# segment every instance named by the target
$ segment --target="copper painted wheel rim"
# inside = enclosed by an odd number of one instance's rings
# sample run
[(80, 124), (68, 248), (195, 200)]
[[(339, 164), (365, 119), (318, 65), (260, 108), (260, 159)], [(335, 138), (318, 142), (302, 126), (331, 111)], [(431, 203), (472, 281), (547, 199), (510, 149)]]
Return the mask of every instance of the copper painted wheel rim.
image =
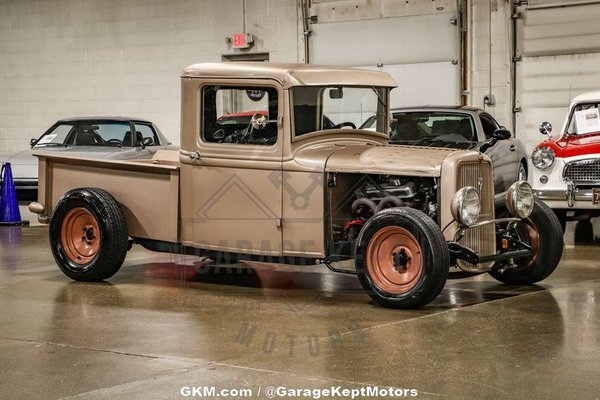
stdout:
[(99, 225), (95, 216), (86, 209), (82, 207), (77, 207), (68, 212), (63, 221), (61, 228), (61, 240), (62, 246), (68, 258), (75, 263), (81, 265), (87, 264), (95, 258), (100, 248), (101, 242)]
[(423, 259), (421, 247), (412, 233), (403, 228), (395, 226), (390, 226), (380, 229), (370, 240), (366, 253), (366, 264), (370, 278), (377, 287), (390, 294), (403, 294), (414, 288), (418, 283), (423, 273)]
[(540, 245), (539, 232), (530, 219), (527, 219), (521, 223), (519, 227), (522, 229), (523, 236), (528, 236), (529, 242), (531, 249), (532, 255), (526, 258), (522, 259), (523, 261), (519, 262), (524, 268), (528, 268), (537, 261), (539, 255)]

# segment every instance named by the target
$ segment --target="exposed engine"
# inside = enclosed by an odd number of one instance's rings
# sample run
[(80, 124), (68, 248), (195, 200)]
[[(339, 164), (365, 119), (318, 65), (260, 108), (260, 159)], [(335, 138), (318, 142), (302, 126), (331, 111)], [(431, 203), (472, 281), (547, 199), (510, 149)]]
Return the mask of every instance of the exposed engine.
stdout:
[(420, 210), (436, 221), (438, 216), (437, 193), (437, 182), (435, 178), (423, 178), (373, 175), (362, 178), (359, 184), (355, 186), (353, 201), (351, 205), (352, 219), (346, 222), (343, 227), (334, 226), (334, 237), (343, 241), (351, 241), (357, 236), (365, 222), (375, 214), (387, 208), (394, 207), (410, 207)]

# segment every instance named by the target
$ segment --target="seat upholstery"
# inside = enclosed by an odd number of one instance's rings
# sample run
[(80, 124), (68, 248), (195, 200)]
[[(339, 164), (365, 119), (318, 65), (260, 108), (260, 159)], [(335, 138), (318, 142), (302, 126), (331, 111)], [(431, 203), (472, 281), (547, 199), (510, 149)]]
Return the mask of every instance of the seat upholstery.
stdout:
[(422, 138), (422, 135), (419, 130), (417, 123), (414, 119), (407, 118), (401, 120), (397, 122), (393, 128), (392, 133), (391, 140), (395, 141), (402, 140), (418, 140)]
[(474, 140), (473, 135), (473, 131), (470, 120), (466, 119), (463, 119), (459, 121), (458, 131), (457, 133), (464, 137), (468, 140), (470, 141)]
[[(126, 132), (122, 141), (123, 145), (127, 146), (131, 144), (132, 136), (132, 135), (131, 131), (126, 131)], [(140, 131), (136, 131), (136, 142), (132, 145), (136, 146), (140, 146), (143, 140), (143, 135)]]
[(88, 131), (87, 131), (82, 130), (77, 132), (74, 141), (74, 145), (81, 146), (93, 145), (96, 144), (96, 141), (93, 133)]
[(436, 136), (455, 134), (459, 133), (459, 120), (441, 120), (439, 121), (435, 121), (432, 126), (432, 134)]

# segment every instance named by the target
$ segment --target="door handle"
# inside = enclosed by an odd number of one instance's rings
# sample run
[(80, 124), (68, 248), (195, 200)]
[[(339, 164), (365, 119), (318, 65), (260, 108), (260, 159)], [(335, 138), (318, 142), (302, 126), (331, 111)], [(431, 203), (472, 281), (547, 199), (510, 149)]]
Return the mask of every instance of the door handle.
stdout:
[(510, 151), (512, 152), (516, 151), (516, 145), (511, 145), (509, 148)]
[(180, 149), (180, 154), (181, 154), (188, 157), (193, 160), (200, 160), (201, 156), (199, 152), (200, 151), (189, 152), (181, 150)]

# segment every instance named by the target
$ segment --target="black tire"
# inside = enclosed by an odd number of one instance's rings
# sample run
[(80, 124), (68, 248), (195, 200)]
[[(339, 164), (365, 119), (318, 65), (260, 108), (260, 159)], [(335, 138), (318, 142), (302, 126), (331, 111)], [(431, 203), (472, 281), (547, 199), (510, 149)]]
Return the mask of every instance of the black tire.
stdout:
[[(432, 219), (421, 211), (409, 208), (400, 207), (383, 210), (369, 219), (361, 231), (357, 240), (356, 255), (356, 268), (361, 284), (375, 302), (386, 307), (411, 309), (426, 305), (438, 296), (445, 284), (448, 276), (450, 259), (446, 241), (440, 229)], [(394, 241), (394, 237), (406, 239), (407, 247), (392, 244), (395, 250), (407, 248), (407, 252), (394, 252), (380, 249), (388, 247), (384, 245), (386, 240)], [(390, 277), (396, 281), (402, 278), (401, 274), (406, 273), (405, 277), (410, 277), (415, 271), (419, 271), (407, 285), (401, 285), (386, 278)], [(407, 255), (414, 254), (420, 254), (419, 258), (406, 259)], [(399, 254), (403, 256), (400, 260), (395, 257)], [(375, 253), (378, 261), (373, 262)], [(379, 240), (385, 240), (380, 244)], [(386, 232), (391, 232), (386, 236)]]
[[(107, 192), (101, 189), (93, 188), (82, 188), (69, 191), (58, 202), (52, 217), (49, 229), (51, 249), (55, 260), (62, 272), (70, 278), (79, 281), (100, 281), (110, 278), (119, 270), (124, 261), (128, 246), (128, 234), (126, 220), (116, 200)], [(81, 231), (81, 239), (76, 235)]]
[[(535, 245), (533, 245), (535, 254), (531, 257), (516, 259), (517, 268), (508, 268), (501, 272), (497, 268), (489, 272), (491, 276), (500, 281), (507, 284), (524, 285), (532, 284), (541, 281), (551, 275), (558, 265), (562, 255), (564, 245), (563, 238), (563, 233), (558, 219), (555, 213), (544, 203), (536, 199), (534, 208), (529, 218), (524, 222), (518, 224), (521, 231), (529, 233), (529, 238), (522, 238), (525, 240), (531, 240), (532, 234), (531, 227), (535, 230), (534, 235), (537, 235), (537, 250)], [(529, 243), (531, 244), (535, 243), (535, 239)]]

